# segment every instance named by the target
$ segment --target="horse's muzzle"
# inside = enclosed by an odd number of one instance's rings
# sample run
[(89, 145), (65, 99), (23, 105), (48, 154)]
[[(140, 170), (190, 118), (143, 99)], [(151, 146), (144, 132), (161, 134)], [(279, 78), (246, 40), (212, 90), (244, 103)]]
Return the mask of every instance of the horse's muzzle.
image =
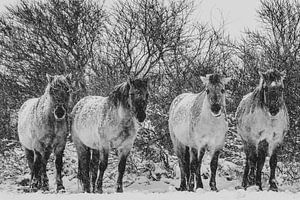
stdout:
[(144, 121), (146, 117), (146, 113), (144, 112), (139, 112), (136, 114), (136, 118), (137, 118), (139, 122), (143, 122)]
[(66, 108), (65, 110), (64, 106), (60, 105), (58, 106), (56, 106), (54, 111), (54, 115), (55, 119), (59, 121), (60, 120), (61, 120), (65, 119), (66, 115)]
[(220, 104), (212, 104), (211, 107), (211, 111), (213, 115), (213, 116), (218, 117), (221, 115), (221, 108)]

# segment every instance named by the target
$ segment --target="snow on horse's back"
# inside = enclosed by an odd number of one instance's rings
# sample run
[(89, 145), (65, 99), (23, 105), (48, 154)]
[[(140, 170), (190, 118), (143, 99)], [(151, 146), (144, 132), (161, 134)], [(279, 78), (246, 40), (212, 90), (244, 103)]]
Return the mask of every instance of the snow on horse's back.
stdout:
[(285, 76), (285, 72), (281, 72), (271, 69), (264, 73), (260, 72), (260, 82), (257, 88), (252, 92), (244, 96), (238, 107), (236, 112), (237, 128), (238, 133), (244, 141), (244, 150), (246, 154), (246, 163), (242, 185), (242, 186), (246, 188), (250, 185), (257, 184), (262, 190), (261, 183), (261, 172), (267, 155), (271, 156), (270, 163), (271, 172), (269, 181), (271, 190), (278, 190), (275, 181), (275, 170), (277, 162), (277, 149), (282, 142), (285, 135), (288, 130), (289, 124), (289, 119), (287, 109), (283, 97), (283, 93), (284, 89), (283, 80)]
[[(206, 149), (208, 149), (212, 155), (212, 161), (217, 162), (219, 153), (224, 144), (225, 137), (228, 127), (226, 120), (225, 95), (225, 86), (230, 80), (230, 78), (224, 78), (217, 74), (212, 74), (200, 78), (206, 87), (205, 91), (196, 94), (192, 93), (185, 93), (178, 96), (174, 99), (170, 107), (169, 116), (169, 128), (170, 134), (174, 147), (174, 149), (178, 157), (182, 175), (181, 180), (180, 190), (193, 190), (194, 188), (193, 177), (195, 172), (197, 180), (196, 188), (203, 187), (200, 175), (200, 170), (201, 160)], [(211, 189), (216, 191), (214, 170), (212, 170)], [(214, 163), (212, 168), (216, 169), (216, 163)], [(194, 171), (190, 174), (189, 170)], [(186, 182), (188, 182), (188, 189), (186, 183)], [(199, 167), (199, 170), (194, 169)]]
[[(72, 123), (71, 127), (72, 137), (77, 150), (79, 163), (78, 168), (78, 178), (82, 184), (84, 192), (90, 192), (90, 186), (89, 175), (91, 171), (92, 181), (92, 191), (102, 193), (102, 181), (104, 172), (107, 166), (109, 148), (115, 148), (118, 150), (120, 159), (119, 170), (119, 175), (117, 183), (117, 192), (123, 192), (122, 181), (127, 157), (132, 146), (137, 133), (137, 121), (142, 122), (145, 120), (146, 114), (145, 112), (148, 99), (148, 79), (129, 79), (128, 81), (116, 86), (114, 90), (107, 97), (95, 96), (89, 96), (82, 99), (74, 106), (72, 113)], [(100, 170), (100, 177), (96, 184), (98, 166)]]

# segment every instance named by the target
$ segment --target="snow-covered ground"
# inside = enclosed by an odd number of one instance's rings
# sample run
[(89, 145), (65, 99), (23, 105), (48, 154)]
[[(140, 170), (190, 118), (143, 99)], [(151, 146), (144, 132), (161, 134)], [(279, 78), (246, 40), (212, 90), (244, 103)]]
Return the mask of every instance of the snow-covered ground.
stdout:
[[(100, 198), (107, 200), (126, 200), (128, 199), (133, 200), (137, 199), (142, 200), (154, 199), (157, 200), (186, 199), (191, 200), (195, 199), (216, 200), (234, 200), (238, 199), (245, 200), (260, 200), (258, 199), (267, 200), (279, 200), (300, 199), (300, 187), (279, 185), (279, 192), (267, 191), (267, 183), (264, 184), (264, 191), (257, 191), (256, 187), (249, 188), (247, 191), (241, 190), (237, 190), (234, 188), (240, 184), (240, 180), (235, 180), (229, 181), (223, 177), (217, 177), (217, 182), (220, 192), (213, 192), (209, 190), (208, 179), (203, 179), (204, 189), (199, 189), (195, 192), (179, 192), (175, 190), (175, 186), (178, 186), (179, 182), (179, 178), (173, 179), (162, 178), (160, 181), (151, 181), (145, 177), (140, 177), (136, 177), (134, 181), (129, 184), (125, 184), (124, 193), (120, 194), (114, 192), (114, 184), (107, 185), (104, 189), (104, 194), (86, 194), (79, 192), (76, 179), (69, 180), (64, 176), (64, 182), (66, 189), (66, 193), (55, 193), (54, 177), (50, 178), (50, 192), (46, 193), (39, 191), (35, 193), (24, 193), (23, 189), (28, 186), (13, 185), (13, 183), (8, 181), (0, 185), (0, 199), (3, 200), (17, 199), (24, 200), (39, 200), (41, 199), (46, 200), (50, 199), (71, 200), (78, 199), (95, 200)], [(128, 175), (127, 182), (129, 177)]]
[[(73, 145), (67, 145), (65, 154), (64, 175), (63, 179), (66, 193), (55, 193), (55, 175), (53, 162), (49, 162), (48, 167), (48, 172), (50, 191), (44, 193), (40, 191), (33, 193), (25, 193), (28, 189), (29, 173), (23, 151), (17, 148), (7, 154), (7, 158), (1, 157), (0, 160), (5, 161), (0, 164), (0, 200), (8, 200), (12, 199), (29, 200), (41, 199), (46, 200), (51, 199), (72, 200), (76, 199), (95, 200), (100, 198), (107, 200), (111, 199), (116, 200), (120, 199), (125, 200), (130, 199), (149, 200), (147, 199), (164, 200), (183, 199), (191, 200), (195, 199), (216, 200), (220, 199), (224, 200), (228, 199), (232, 200), (241, 199), (248, 200), (252, 199), (257, 200), (278, 200), (300, 199), (300, 183), (298, 182), (291, 184), (284, 180), (282, 172), (276, 175), (279, 188), (279, 192), (268, 191), (268, 180), (269, 168), (265, 166), (263, 176), (263, 187), (264, 191), (258, 191), (256, 187), (250, 187), (247, 191), (241, 190), (236, 190), (235, 187), (241, 185), (242, 167), (224, 159), (219, 159), (219, 164), (217, 180), (217, 186), (220, 192), (212, 192), (209, 188), (209, 159), (204, 158), (202, 165), (201, 171), (203, 175), (203, 181), (204, 189), (200, 189), (195, 192), (179, 192), (174, 189), (179, 186), (179, 170), (175, 163), (174, 171), (175, 175), (170, 178), (163, 175), (164, 170), (157, 165), (149, 179), (149, 171), (140, 174), (126, 173), (124, 177), (124, 194), (115, 193), (116, 169), (117, 162), (112, 160), (104, 177), (104, 194), (86, 194), (80, 193), (76, 176), (77, 160), (75, 151)], [(154, 179), (156, 173), (161, 174), (161, 178), (157, 178), (158, 182)]]

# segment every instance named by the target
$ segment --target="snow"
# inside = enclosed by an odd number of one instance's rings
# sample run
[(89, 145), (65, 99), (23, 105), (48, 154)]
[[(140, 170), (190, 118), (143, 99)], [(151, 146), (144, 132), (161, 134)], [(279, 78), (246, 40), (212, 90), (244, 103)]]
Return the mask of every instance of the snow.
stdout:
[(92, 200), (98, 200), (99, 198), (107, 200), (123, 200), (128, 199), (132, 200), (139, 199), (146, 200), (151, 199), (160, 200), (181, 199), (196, 200), (203, 199), (207, 200), (211, 199), (216, 200), (236, 200), (234, 199), (243, 200), (258, 200), (273, 199), (271, 200), (283, 199), (287, 200), (292, 199), (300, 199), (300, 193), (293, 193), (288, 191), (282, 192), (271, 192), (265, 191), (261, 192), (251, 191), (237, 190), (239, 191), (222, 190), (218, 192), (214, 192), (203, 190), (199, 190), (195, 192), (184, 192), (170, 191), (166, 193), (161, 193), (157, 192), (155, 193), (147, 191), (130, 191), (122, 193), (102, 194), (87, 194), (83, 193), (77, 194), (48, 194), (34, 193), (26, 194), (4, 193), (0, 193), (0, 198), (4, 200), (14, 199), (17, 200), (39, 200), (41, 199), (46, 200), (50, 199), (69, 200), (79, 199)]

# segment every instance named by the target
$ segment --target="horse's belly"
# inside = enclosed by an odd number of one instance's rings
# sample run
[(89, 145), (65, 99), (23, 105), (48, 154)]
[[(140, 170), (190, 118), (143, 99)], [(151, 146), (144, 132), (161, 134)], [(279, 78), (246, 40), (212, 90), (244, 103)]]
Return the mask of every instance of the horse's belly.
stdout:
[(195, 138), (193, 138), (189, 131), (189, 126), (187, 122), (185, 123), (179, 123), (175, 125), (172, 127), (173, 131), (172, 131), (177, 140), (181, 141), (179, 142), (186, 146), (191, 146), (191, 147), (195, 146)]

